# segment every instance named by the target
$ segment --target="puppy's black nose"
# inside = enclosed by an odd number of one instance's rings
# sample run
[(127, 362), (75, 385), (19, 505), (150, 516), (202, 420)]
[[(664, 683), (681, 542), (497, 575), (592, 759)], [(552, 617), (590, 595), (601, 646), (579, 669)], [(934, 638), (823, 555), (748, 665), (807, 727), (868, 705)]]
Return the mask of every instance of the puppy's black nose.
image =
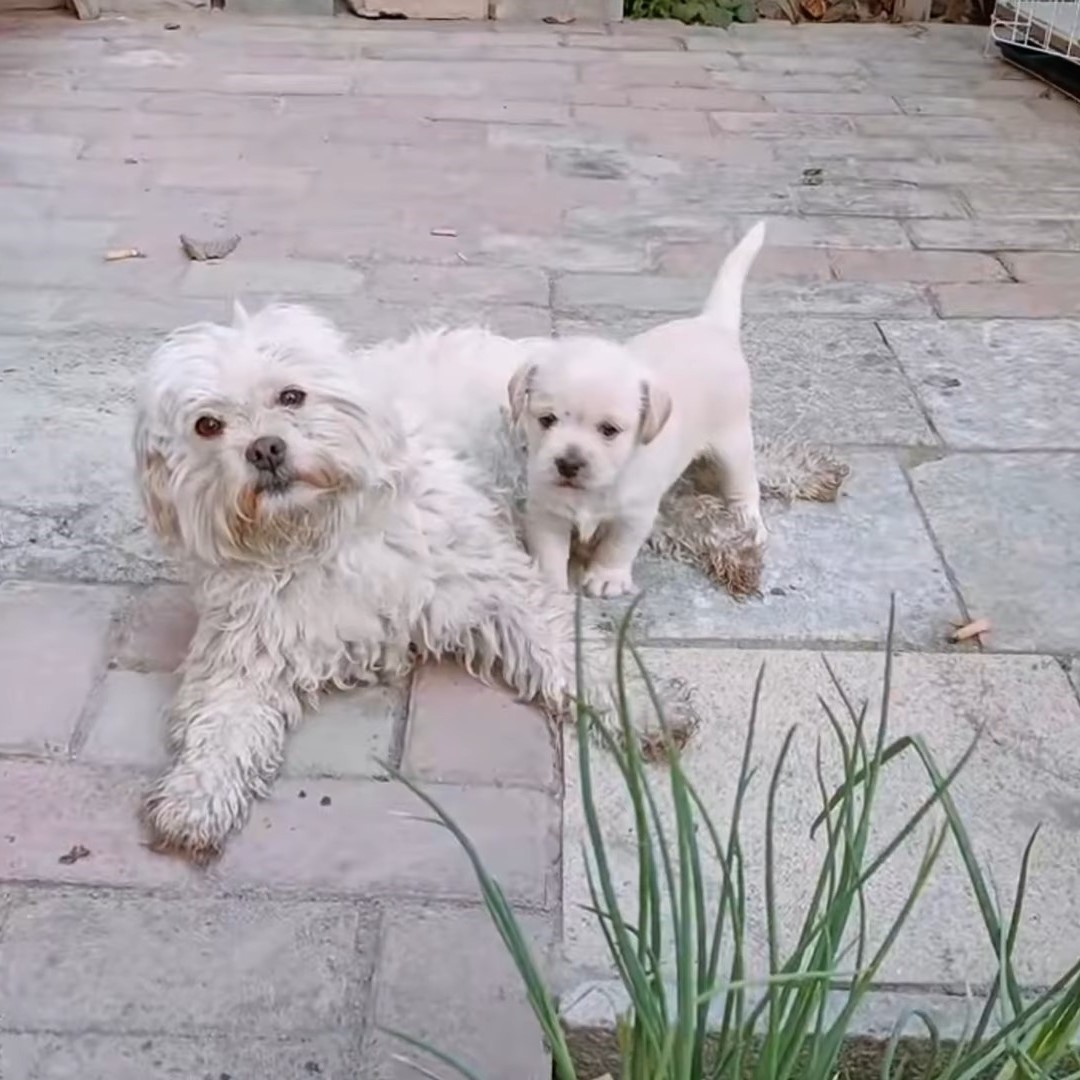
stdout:
[(560, 476), (569, 479), (575, 478), (581, 468), (583, 463), (579, 458), (570, 456), (555, 458), (555, 466)]
[(262, 436), (252, 441), (247, 447), (245, 456), (248, 462), (255, 466), (258, 470), (271, 473), (277, 471), (284, 462), (286, 454), (286, 445), (283, 439), (275, 436)]

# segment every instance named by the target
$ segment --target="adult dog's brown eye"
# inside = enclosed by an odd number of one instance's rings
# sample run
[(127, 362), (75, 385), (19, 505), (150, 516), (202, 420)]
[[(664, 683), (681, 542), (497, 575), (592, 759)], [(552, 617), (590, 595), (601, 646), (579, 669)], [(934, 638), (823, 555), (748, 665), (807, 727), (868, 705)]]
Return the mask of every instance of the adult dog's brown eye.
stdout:
[(197, 418), (194, 425), (194, 429), (197, 435), (203, 438), (212, 438), (220, 435), (224, 428), (224, 423), (219, 419), (213, 416), (208, 415), (204, 415)]
[(597, 426), (601, 435), (607, 439), (612, 439), (620, 433), (621, 429), (610, 423), (605, 422)]
[(537, 421), (541, 428), (548, 429), (552, 427), (557, 421), (557, 417), (553, 414), (544, 414), (538, 417)]
[(294, 408), (301, 406), (306, 399), (306, 394), (302, 389), (291, 387), (283, 390), (279, 395), (278, 401), (282, 405), (287, 407)]

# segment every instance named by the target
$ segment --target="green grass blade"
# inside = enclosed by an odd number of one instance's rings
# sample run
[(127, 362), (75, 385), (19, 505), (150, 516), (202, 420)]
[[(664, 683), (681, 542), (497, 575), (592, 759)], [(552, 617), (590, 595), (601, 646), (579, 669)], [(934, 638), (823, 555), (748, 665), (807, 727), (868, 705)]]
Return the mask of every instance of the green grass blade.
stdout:
[(647, 691), (651, 705), (665, 737), (670, 792), (675, 814), (676, 843), (678, 855), (678, 918), (674, 923), (677, 994), (677, 1034), (672, 1047), (674, 1074), (680, 1080), (696, 1080), (694, 1069), (700, 1067), (707, 1025), (708, 1003), (698, 1004), (706, 961), (706, 943), (704, 921), (704, 903), (699, 846), (696, 838), (691, 799), (687, 790), (688, 782), (682, 770), (677, 747), (672, 739), (663, 704), (639, 651), (631, 644), (630, 649)]
[(829, 1076), (834, 1069), (856, 1008), (870, 989), (872, 981), (910, 915), (929, 878), (930, 873), (937, 861), (948, 834), (947, 828), (943, 826), (930, 839), (915, 878), (898, 913), (894, 918), (882, 942), (852, 988), (847, 1002), (819, 1047), (808, 1070), (808, 1076)]
[(904, 1010), (894, 1025), (881, 1065), (881, 1080), (901, 1080), (893, 1075), (893, 1063), (901, 1040), (908, 1025), (912, 1019), (917, 1019), (923, 1024), (930, 1038), (929, 1061), (922, 1080), (927, 1080), (935, 1074), (935, 1066), (940, 1053), (941, 1040), (939, 1029), (931, 1016), (922, 1009), (915, 1008)]
[[(922, 739), (912, 738), (911, 744), (929, 776), (936, 793), (940, 792), (939, 801), (949, 823), (988, 934), (992, 941), (997, 942), (1001, 939), (1001, 930), (990, 892), (962, 818), (949, 791), (951, 781), (973, 753), (981, 737), (982, 731), (980, 727), (957, 767), (951, 770), (948, 780), (942, 776), (933, 758)], [(1022, 994), (1010, 971), (1007, 975), (1008, 1000), (1014, 1012), (1019, 1012), (1022, 1006)]]
[[(385, 1026), (380, 1025), (378, 1029), (406, 1044), (429, 1055), (445, 1065), (453, 1069), (466, 1080), (482, 1080), (477, 1074), (455, 1058), (419, 1039), (399, 1030)], [(409, 1061), (405, 1060), (406, 1065), (430, 1076), (429, 1072)]]
[(627, 971), (628, 988), (634, 1001), (642, 1011), (642, 1018), (656, 1030), (663, 1029), (662, 1019), (657, 1013), (654, 997), (647, 973), (637, 958), (635, 942), (626, 929), (614, 883), (592, 787), (591, 753), (589, 736), (591, 711), (585, 704), (586, 694), (581, 626), (581, 602), (579, 597), (576, 607), (575, 618), (577, 637), (576, 660), (577, 681), (577, 717), (579, 772), (582, 805), (589, 845), (595, 865), (604, 909), (609, 913), (613, 939)]

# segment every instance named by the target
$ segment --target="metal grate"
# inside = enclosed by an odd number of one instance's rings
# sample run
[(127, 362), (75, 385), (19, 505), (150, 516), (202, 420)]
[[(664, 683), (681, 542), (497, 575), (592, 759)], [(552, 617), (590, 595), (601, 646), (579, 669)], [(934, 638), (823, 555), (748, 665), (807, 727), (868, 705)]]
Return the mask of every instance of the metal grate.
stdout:
[(1080, 0), (997, 0), (991, 22), (991, 38), (999, 44), (1033, 50), (1066, 59), (1080, 65)]

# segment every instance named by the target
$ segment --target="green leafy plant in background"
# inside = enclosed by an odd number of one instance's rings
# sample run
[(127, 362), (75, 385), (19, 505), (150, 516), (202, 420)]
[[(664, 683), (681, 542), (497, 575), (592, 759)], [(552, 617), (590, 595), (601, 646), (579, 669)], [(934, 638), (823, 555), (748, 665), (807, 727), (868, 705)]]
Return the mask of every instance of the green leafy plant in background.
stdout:
[(624, 15), (629, 18), (640, 19), (645, 18), (674, 19), (689, 25), (702, 25), (725, 28), (733, 22), (751, 23), (757, 20), (755, 0), (625, 0)]
[[(618, 635), (616, 658), (617, 708), (614, 720), (602, 720), (586, 704), (579, 655), (577, 725), (581, 796), (587, 833), (586, 864), (593, 913), (630, 1004), (617, 1023), (621, 1080), (832, 1080), (847, 1075), (844, 1051), (855, 1017), (950, 838), (957, 848), (997, 962), (997, 976), (960, 1038), (943, 1039), (931, 1015), (919, 1011), (900, 1018), (877, 1068), (883, 1080), (914, 1076), (944, 1080), (1027, 1080), (1080, 1075), (1073, 1047), (1080, 1019), (1080, 962), (1073, 964), (1052, 987), (1037, 995), (1024, 995), (1015, 972), (1014, 955), (1035, 834), (1026, 847), (1009, 914), (1001, 911), (949, 790), (976, 744), (947, 772), (942, 771), (921, 738), (887, 736), (895, 611), (890, 616), (879, 722), (871, 732), (866, 702), (857, 707), (826, 663), (841, 708), (820, 699), (841, 760), (841, 782), (829, 787), (818, 742), (817, 783), (822, 807), (813, 831), (823, 838), (821, 864), (792, 949), (782, 951), (778, 925), (775, 828), (783, 773), (795, 731), (788, 732), (767, 781), (764, 866), (748, 867), (740, 831), (745, 797), (755, 775), (752, 755), (765, 667), (758, 673), (729, 821), (720, 829), (684, 769), (674, 737), (666, 740), (666, 762), (659, 771), (644, 762), (627, 690), (628, 660), (641, 675), (663, 732), (668, 730), (660, 701), (639, 654), (627, 638), (628, 615)], [(468, 837), (433, 797), (401, 774), (395, 774), (434, 812), (436, 822), (452, 832), (473, 865), (485, 905), (515, 963), (550, 1051), (557, 1080), (579, 1080), (554, 998), (500, 885), (492, 878)], [(618, 895), (593, 792), (593, 753), (608, 753), (618, 768), (633, 815), (638, 863), (634, 910)], [(868, 927), (866, 888), (922, 824), (930, 834), (899, 911), (872, 946)], [(872, 847), (871, 836), (881, 779), (900, 759), (913, 755), (929, 781), (926, 798), (892, 835)], [(769, 974), (755, 980), (747, 975), (748, 876), (762, 873)], [(403, 1032), (391, 1032), (471, 1080), (480, 1078), (453, 1058)], [(915, 1025), (923, 1029), (917, 1045), (909, 1041)]]

